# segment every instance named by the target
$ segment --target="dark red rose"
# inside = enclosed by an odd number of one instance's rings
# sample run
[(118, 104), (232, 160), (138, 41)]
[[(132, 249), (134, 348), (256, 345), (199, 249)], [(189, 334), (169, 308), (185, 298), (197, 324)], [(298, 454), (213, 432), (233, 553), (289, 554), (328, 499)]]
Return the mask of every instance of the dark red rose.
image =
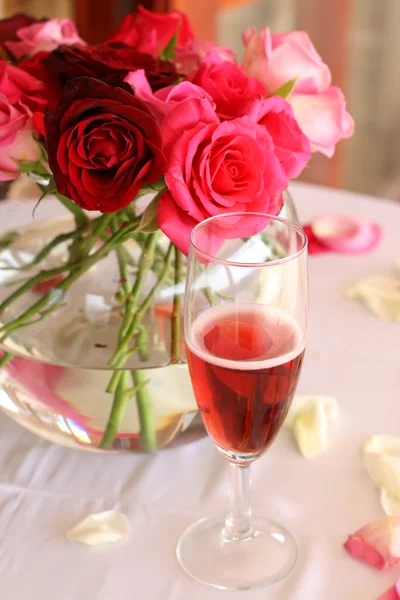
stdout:
[(178, 77), (175, 67), (172, 63), (156, 59), (122, 43), (116, 43), (108, 45), (88, 46), (61, 46), (49, 54), (44, 61), (46, 69), (46, 81), (49, 92), (49, 107), (54, 107), (61, 96), (62, 90), (68, 81), (77, 77), (88, 76), (116, 85), (121, 82), (129, 72), (143, 69), (151, 86), (154, 91), (177, 82)]
[(10, 54), (4, 44), (5, 41), (17, 41), (19, 37), (15, 34), (20, 28), (25, 27), (38, 22), (38, 20), (23, 14), (17, 14), (12, 17), (7, 19), (0, 20), (0, 45), (1, 49), (9, 55)]
[(120, 26), (113, 36), (107, 42), (112, 42), (119, 41), (134, 47), (143, 52), (150, 54), (157, 58), (167, 46), (175, 34), (177, 35), (176, 44), (176, 48), (184, 48), (186, 44), (195, 38), (194, 32), (187, 16), (183, 13), (179, 11), (173, 11), (163, 14), (152, 12), (139, 5), (137, 12), (126, 15)]
[(164, 174), (166, 161), (164, 156), (160, 127), (146, 104), (134, 95), (130, 88), (114, 87), (93, 78), (82, 77), (68, 83), (58, 106), (44, 116), (50, 167), (53, 173), (57, 187), (60, 193), (70, 198), (86, 210), (98, 210), (105, 213), (119, 210), (132, 202), (143, 184), (156, 182)]

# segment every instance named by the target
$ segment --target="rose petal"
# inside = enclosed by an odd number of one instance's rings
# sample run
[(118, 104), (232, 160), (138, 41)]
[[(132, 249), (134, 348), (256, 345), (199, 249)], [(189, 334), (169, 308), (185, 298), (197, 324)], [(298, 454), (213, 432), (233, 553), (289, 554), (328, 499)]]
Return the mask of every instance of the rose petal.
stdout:
[(338, 404), (336, 398), (329, 396), (308, 396), (297, 395), (294, 399), (287, 418), (285, 424), (291, 428), (299, 448), (301, 454), (309, 459), (327, 450), (328, 444), (328, 426), (330, 422), (337, 420), (338, 414)]
[(289, 100), (292, 106), (295, 116), (300, 127), (303, 132), (309, 139), (313, 150), (318, 151), (330, 158), (334, 155), (336, 144), (342, 139), (347, 138), (352, 136), (354, 132), (354, 121), (350, 115), (346, 110), (346, 102), (343, 93), (338, 87), (330, 86), (329, 88), (319, 93), (295, 93), (291, 94)]
[(386, 514), (393, 515), (400, 515), (396, 501), (400, 501), (400, 437), (382, 434), (376, 434), (367, 439), (362, 449), (365, 465), (370, 476), (375, 486), (381, 489), (381, 502)]
[(398, 580), (397, 580), (396, 584), (381, 596), (378, 600), (399, 600), (400, 598), (400, 579)]
[(385, 489), (381, 487), (380, 494), (380, 499), (381, 505), (385, 513), (389, 516), (400, 516), (400, 500), (396, 499), (389, 495)]
[(355, 217), (344, 215), (325, 215), (314, 219), (311, 223), (311, 229), (316, 239), (324, 246), (333, 251), (347, 253), (360, 253), (369, 251), (375, 248), (381, 240), (381, 228), (378, 224), (362, 220)]
[(70, 541), (76, 541), (91, 546), (98, 546), (116, 542), (129, 533), (130, 528), (130, 524), (127, 516), (122, 513), (111, 511), (104, 511), (106, 512), (96, 513), (90, 515), (65, 532), (65, 537)]
[(303, 228), (307, 236), (308, 240), (308, 254), (314, 254), (327, 253), (331, 251), (326, 247), (318, 240), (314, 234), (310, 225), (304, 225)]
[(391, 588), (381, 596), (377, 599), (380, 600), (399, 600), (400, 596), (400, 590), (398, 586), (396, 585)]
[[(124, 82), (128, 83), (134, 90), (136, 95), (142, 99), (147, 100), (147, 96), (152, 96), (153, 92), (147, 79), (144, 69), (137, 69), (136, 71), (132, 71), (127, 74), (124, 79)], [(142, 98), (142, 93), (144, 94), (144, 98)]]
[(389, 517), (387, 516), (370, 523), (357, 531), (348, 538), (344, 545), (345, 549), (356, 558), (365, 562), (378, 569), (389, 568), (400, 562), (400, 517)]
[(32, 287), (32, 291), (42, 295), (44, 295), (48, 293), (66, 278), (61, 274), (49, 278), (43, 281), (37, 283)]
[(363, 279), (352, 285), (347, 289), (346, 294), (349, 298), (356, 299), (360, 301), (377, 317), (384, 320), (390, 320), (400, 322), (400, 280), (395, 278), (374, 276)]

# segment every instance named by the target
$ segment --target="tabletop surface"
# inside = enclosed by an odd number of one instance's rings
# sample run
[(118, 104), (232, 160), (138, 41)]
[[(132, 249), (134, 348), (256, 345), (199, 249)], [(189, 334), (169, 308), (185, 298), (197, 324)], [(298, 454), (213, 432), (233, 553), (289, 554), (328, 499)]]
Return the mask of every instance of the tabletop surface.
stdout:
[[(273, 446), (252, 468), (253, 512), (285, 525), (295, 536), (299, 549), (299, 561), (289, 577), (274, 586), (250, 592), (221, 592), (192, 581), (180, 570), (175, 557), (175, 543), (185, 527), (198, 517), (224, 512), (227, 504), (227, 464), (208, 438), (152, 456), (121, 455), (107, 456), (80, 452), (53, 445), (31, 434), (0, 413), (0, 600), (129, 600), (343, 600), (376, 600), (400, 575), (399, 567), (382, 573), (354, 560), (341, 547), (348, 534), (383, 514), (377, 494), (364, 469), (359, 447), (369, 435), (380, 432), (400, 435), (400, 371), (399, 366), (400, 324), (378, 320), (359, 304), (344, 297), (345, 287), (363, 276), (394, 274), (394, 259), (400, 256), (400, 206), (360, 195), (297, 183), (291, 189), (303, 223), (320, 213), (346, 213), (372, 218), (384, 227), (383, 243), (373, 253), (361, 256), (329, 254), (310, 257), (311, 306), (307, 352), (298, 392), (308, 394), (328, 394), (337, 397), (340, 407), (340, 420), (335, 440), (328, 452), (308, 461), (299, 454), (288, 431), (284, 429)], [(97, 549), (66, 541), (63, 532), (88, 514), (109, 509), (122, 510), (131, 521), (131, 534), (120, 543)], [(32, 220), (32, 204), (28, 201), (0, 202), (0, 229), (14, 228)], [(38, 207), (36, 220), (63, 213), (57, 202), (45, 201)]]

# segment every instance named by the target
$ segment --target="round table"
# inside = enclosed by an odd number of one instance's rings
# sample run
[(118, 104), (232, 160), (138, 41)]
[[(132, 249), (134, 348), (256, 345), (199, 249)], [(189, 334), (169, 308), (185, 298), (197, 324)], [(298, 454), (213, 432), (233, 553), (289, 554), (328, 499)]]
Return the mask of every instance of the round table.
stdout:
[[(310, 257), (311, 305), (307, 352), (298, 392), (308, 394), (328, 394), (337, 397), (340, 407), (340, 420), (335, 442), (325, 454), (306, 460), (299, 453), (288, 430), (284, 428), (273, 447), (252, 468), (253, 511), (285, 525), (297, 539), (300, 559), (291, 574), (283, 581), (271, 587), (251, 592), (220, 592), (189, 579), (179, 568), (175, 556), (175, 543), (186, 526), (199, 517), (225, 511), (228, 485), (227, 465), (208, 438), (151, 456), (89, 454), (53, 445), (29, 433), (0, 413), (0, 597), (5, 600), (129, 600), (217, 600), (376, 600), (399, 576), (398, 570), (379, 572), (353, 559), (341, 547), (348, 534), (383, 514), (377, 494), (365, 471), (359, 450), (364, 440), (374, 432), (400, 434), (400, 371), (399, 366), (400, 324), (378, 320), (360, 304), (344, 297), (346, 286), (363, 276), (394, 274), (394, 259), (400, 256), (400, 207), (386, 200), (298, 183), (290, 188), (303, 222), (320, 213), (347, 213), (371, 218), (382, 224), (385, 237), (375, 252), (361, 256), (328, 254)], [(109, 509), (124, 511), (130, 518), (131, 534), (118, 544), (93, 549), (64, 539), (64, 531), (88, 514)], [(0, 228), (6, 230), (31, 221), (33, 204), (29, 201), (0, 202)], [(35, 212), (36, 220), (64, 212), (57, 202), (44, 201)]]

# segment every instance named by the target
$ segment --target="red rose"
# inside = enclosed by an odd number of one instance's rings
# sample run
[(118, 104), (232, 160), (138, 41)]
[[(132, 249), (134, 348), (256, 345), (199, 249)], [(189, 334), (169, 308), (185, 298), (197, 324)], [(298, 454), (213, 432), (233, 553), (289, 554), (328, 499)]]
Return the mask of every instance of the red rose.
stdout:
[(39, 111), (44, 112), (47, 106), (47, 102), (45, 89), (43, 83), (25, 71), (15, 66), (4, 60), (0, 60), (0, 94), (4, 94), (11, 104), (20, 101), (28, 107), (32, 112)]
[(114, 42), (119, 41), (134, 47), (143, 52), (150, 54), (154, 57), (158, 57), (168, 44), (175, 34), (177, 34), (177, 39), (176, 48), (183, 48), (187, 43), (195, 38), (195, 36), (187, 16), (179, 11), (172, 11), (165, 14), (159, 14), (146, 10), (143, 6), (139, 5), (137, 12), (127, 15), (114, 35), (107, 42)]
[(82, 47), (78, 46), (61, 46), (52, 52), (44, 59), (46, 80), (49, 94), (49, 105), (51, 109), (58, 103), (65, 85), (71, 79), (84, 76), (93, 77), (115, 85), (122, 81), (128, 73), (139, 69), (143, 69), (151, 86), (154, 91), (176, 82), (178, 77), (175, 67), (172, 63), (156, 59), (133, 48), (120, 43), (109, 45), (103, 45)]
[(23, 59), (18, 63), (18, 67), (31, 75), (43, 83), (45, 80), (46, 71), (45, 67), (44, 60), (50, 53), (46, 51), (42, 51), (32, 56), (27, 57)]
[(99, 210), (104, 213), (116, 211), (130, 204), (143, 184), (156, 182), (165, 172), (165, 159), (160, 128), (150, 110), (144, 102), (134, 96), (132, 92), (119, 87), (113, 87), (93, 78), (82, 77), (68, 84), (56, 109), (45, 114), (45, 124), (50, 166), (59, 192), (68, 197), (87, 210)]
[(38, 22), (38, 20), (34, 18), (29, 17), (23, 14), (17, 14), (12, 17), (7, 19), (0, 20), (0, 46), (3, 51), (9, 54), (9, 52), (3, 42), (10, 41), (17, 41), (18, 39), (16, 32), (21, 28), (26, 27), (30, 25)]

